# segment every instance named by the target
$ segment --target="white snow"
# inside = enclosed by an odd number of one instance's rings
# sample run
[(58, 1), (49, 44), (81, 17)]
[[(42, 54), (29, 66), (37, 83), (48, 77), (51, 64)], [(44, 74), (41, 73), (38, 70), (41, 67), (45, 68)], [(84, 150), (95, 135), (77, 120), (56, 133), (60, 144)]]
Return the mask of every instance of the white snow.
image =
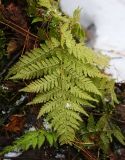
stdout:
[(61, 154), (57, 153), (55, 157), (57, 159), (65, 159), (65, 155), (63, 154)]
[(79, 7), (81, 9), (80, 18), (81, 25), (87, 28), (85, 29), (90, 28), (93, 35), (89, 43), (89, 47), (90, 46), (96, 50), (101, 52), (111, 57), (110, 66), (106, 71), (112, 75), (112, 77), (116, 79), (116, 81), (125, 81), (125, 0), (103, 0), (105, 1), (99, 0), (61, 0), (60, 3), (61, 8), (63, 12), (64, 12), (70, 16), (72, 16), (74, 10)]
[(52, 129), (52, 127), (50, 123), (48, 122), (46, 118), (42, 119), (45, 121), (43, 121), (43, 125), (45, 129), (46, 131), (47, 129), (47, 131)]
[(20, 156), (22, 153), (23, 152), (18, 151), (20, 152), (15, 151), (11, 151), (13, 152), (10, 152), (4, 155), (5, 159), (7, 158), (11, 158)]

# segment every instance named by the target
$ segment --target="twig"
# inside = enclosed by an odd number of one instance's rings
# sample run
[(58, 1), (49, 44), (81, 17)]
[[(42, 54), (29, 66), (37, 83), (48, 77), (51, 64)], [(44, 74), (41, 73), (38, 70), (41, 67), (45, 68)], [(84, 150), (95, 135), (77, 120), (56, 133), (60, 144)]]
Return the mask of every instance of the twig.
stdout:
[(88, 150), (80, 146), (75, 143), (74, 144), (73, 142), (74, 146), (76, 146), (76, 148), (79, 148), (82, 152), (81, 153), (89, 160), (97, 160), (97, 158), (91, 154), (90, 153)]
[(0, 21), (0, 23), (5, 25), (19, 33), (25, 37), (27, 36), (25, 35), (30, 35), (30, 37), (28, 38), (35, 40), (37, 39), (38, 41), (39, 37), (35, 35), (21, 27), (8, 20), (4, 19), (4, 21)]
[[(24, 53), (26, 46), (28, 43), (27, 44), (29, 37), (29, 35), (27, 33), (24, 44), (21, 55)], [(28, 30), (29, 32), (29, 29)]]

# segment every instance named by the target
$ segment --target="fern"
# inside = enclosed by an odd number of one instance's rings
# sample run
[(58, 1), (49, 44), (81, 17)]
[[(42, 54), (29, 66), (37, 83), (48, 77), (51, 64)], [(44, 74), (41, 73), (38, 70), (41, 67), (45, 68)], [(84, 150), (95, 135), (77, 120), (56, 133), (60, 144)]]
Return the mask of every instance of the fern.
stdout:
[(35, 131), (27, 132), (25, 135), (15, 141), (14, 142), (12, 146), (10, 146), (6, 147), (4, 151), (0, 153), (0, 155), (7, 153), (14, 150), (27, 150), (31, 148), (35, 149), (37, 146), (37, 148), (41, 148), (41, 147), (44, 143), (46, 141), (48, 142), (50, 146), (54, 145), (55, 142), (56, 144), (57, 138), (54, 132), (48, 132), (41, 129), (37, 131)]
[(116, 139), (122, 144), (125, 145), (125, 138), (121, 132), (120, 128), (111, 121), (111, 115), (109, 114), (104, 114), (99, 120), (97, 123), (96, 128), (96, 132), (100, 132), (100, 146), (105, 153), (107, 153), (108, 149), (109, 149), (109, 145), (112, 141), (113, 140), (113, 136), (117, 138)]
[[(98, 103), (99, 99), (104, 99), (107, 94), (107, 90), (108, 90), (109, 95), (113, 97), (111, 92), (114, 92), (108, 88), (107, 88), (106, 92), (105, 89), (110, 83), (115, 84), (105, 75), (101, 71), (107, 64), (107, 58), (94, 53), (91, 49), (87, 47), (82, 43), (78, 41), (73, 33), (72, 29), (75, 24), (77, 24), (77, 21), (62, 15), (54, 5), (54, 1), (44, 0), (40, 0), (39, 4), (46, 12), (45, 17), (50, 25), (50, 33), (54, 32), (56, 34), (52, 36), (37, 48), (22, 56), (15, 66), (11, 68), (9, 74), (13, 80), (18, 79), (26, 80), (30, 79), (32, 82), (20, 91), (37, 93), (36, 97), (28, 105), (35, 104), (42, 103), (42, 105), (38, 117), (45, 116), (49, 121), (52, 125), (52, 127), (57, 134), (61, 144), (69, 143), (70, 145), (75, 138), (75, 134), (78, 129), (79, 131), (79, 126), (82, 120), (81, 115), (88, 116), (87, 112), (86, 107), (94, 107), (96, 103)], [(104, 80), (107, 82), (107, 86), (104, 85), (98, 86), (98, 81), (101, 81)], [(112, 97), (112, 102), (114, 99)]]
[(107, 153), (109, 149), (109, 147), (113, 140), (113, 136), (114, 137), (122, 144), (125, 145), (125, 138), (121, 132), (120, 128), (113, 123), (111, 119), (112, 115), (104, 113), (97, 122), (95, 122), (95, 118), (92, 114), (89, 116), (87, 124), (83, 126), (83, 128), (81, 130), (82, 137), (80, 138), (84, 141), (84, 145), (85, 144), (89, 143), (89, 147), (91, 147), (95, 146), (96, 147), (101, 148), (104, 153)]

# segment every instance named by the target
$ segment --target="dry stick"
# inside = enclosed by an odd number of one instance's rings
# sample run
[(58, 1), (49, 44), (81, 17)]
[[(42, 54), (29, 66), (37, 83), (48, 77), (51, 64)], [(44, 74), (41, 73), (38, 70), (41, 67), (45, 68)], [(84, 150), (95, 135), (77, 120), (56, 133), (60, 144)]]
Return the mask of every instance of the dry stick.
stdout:
[(73, 142), (74, 146), (75, 146), (81, 150), (81, 152), (82, 150), (85, 155), (83, 156), (87, 155), (85, 156), (90, 158), (87, 160), (97, 160), (97, 158), (89, 153), (87, 150), (74, 143)]
[[(98, 159), (93, 156), (86, 150), (75, 144), (74, 144), (76, 147), (80, 149), (83, 153), (81, 153), (89, 160), (96, 160)], [(88, 159), (88, 158), (89, 158), (90, 159)]]
[[(4, 19), (4, 21), (0, 21), (0, 23), (5, 25), (9, 27), (17, 32), (23, 35), (23, 36), (26, 36), (28, 33), (31, 37), (28, 37), (31, 38), (31, 39), (36, 40), (37, 39), (38, 41), (39, 37), (33, 34), (30, 32), (20, 27), (21, 27), (8, 20)], [(5, 21), (5, 22), (4, 22)]]
[(13, 25), (23, 31), (35, 38), (37, 38), (39, 37), (35, 35), (30, 32), (29, 33), (29, 29), (28, 31), (16, 24), (6, 19), (5, 20), (5, 21)]
[[(27, 34), (25, 40), (23, 48), (21, 55), (24, 53), (27, 43), (27, 42), (29, 38), (29, 34)], [(29, 32), (29, 29), (28, 30)]]
[[(88, 143), (82, 142), (76, 137), (75, 139), (77, 140), (73, 142), (80, 145), (84, 145)], [(88, 131), (87, 133), (89, 133)], [(91, 133), (93, 133), (92, 131)], [(89, 144), (90, 144), (90, 143), (89, 142)]]

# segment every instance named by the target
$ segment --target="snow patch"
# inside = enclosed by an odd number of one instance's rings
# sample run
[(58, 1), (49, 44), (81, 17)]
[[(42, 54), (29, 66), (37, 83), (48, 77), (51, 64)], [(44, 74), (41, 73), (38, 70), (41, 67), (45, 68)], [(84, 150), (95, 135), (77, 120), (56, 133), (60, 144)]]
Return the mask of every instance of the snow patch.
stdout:
[(65, 155), (63, 154), (61, 154), (57, 153), (55, 157), (57, 159), (65, 159)]
[(23, 152), (19, 152), (13, 151), (11, 152), (10, 152), (4, 155), (5, 159), (4, 160), (7, 158), (8, 160), (8, 158), (12, 158), (20, 156), (22, 153)]
[(47, 129), (47, 131), (52, 129), (52, 128), (51, 124), (47, 121), (48, 120), (44, 118), (43, 121), (43, 125), (45, 129), (46, 131)]

